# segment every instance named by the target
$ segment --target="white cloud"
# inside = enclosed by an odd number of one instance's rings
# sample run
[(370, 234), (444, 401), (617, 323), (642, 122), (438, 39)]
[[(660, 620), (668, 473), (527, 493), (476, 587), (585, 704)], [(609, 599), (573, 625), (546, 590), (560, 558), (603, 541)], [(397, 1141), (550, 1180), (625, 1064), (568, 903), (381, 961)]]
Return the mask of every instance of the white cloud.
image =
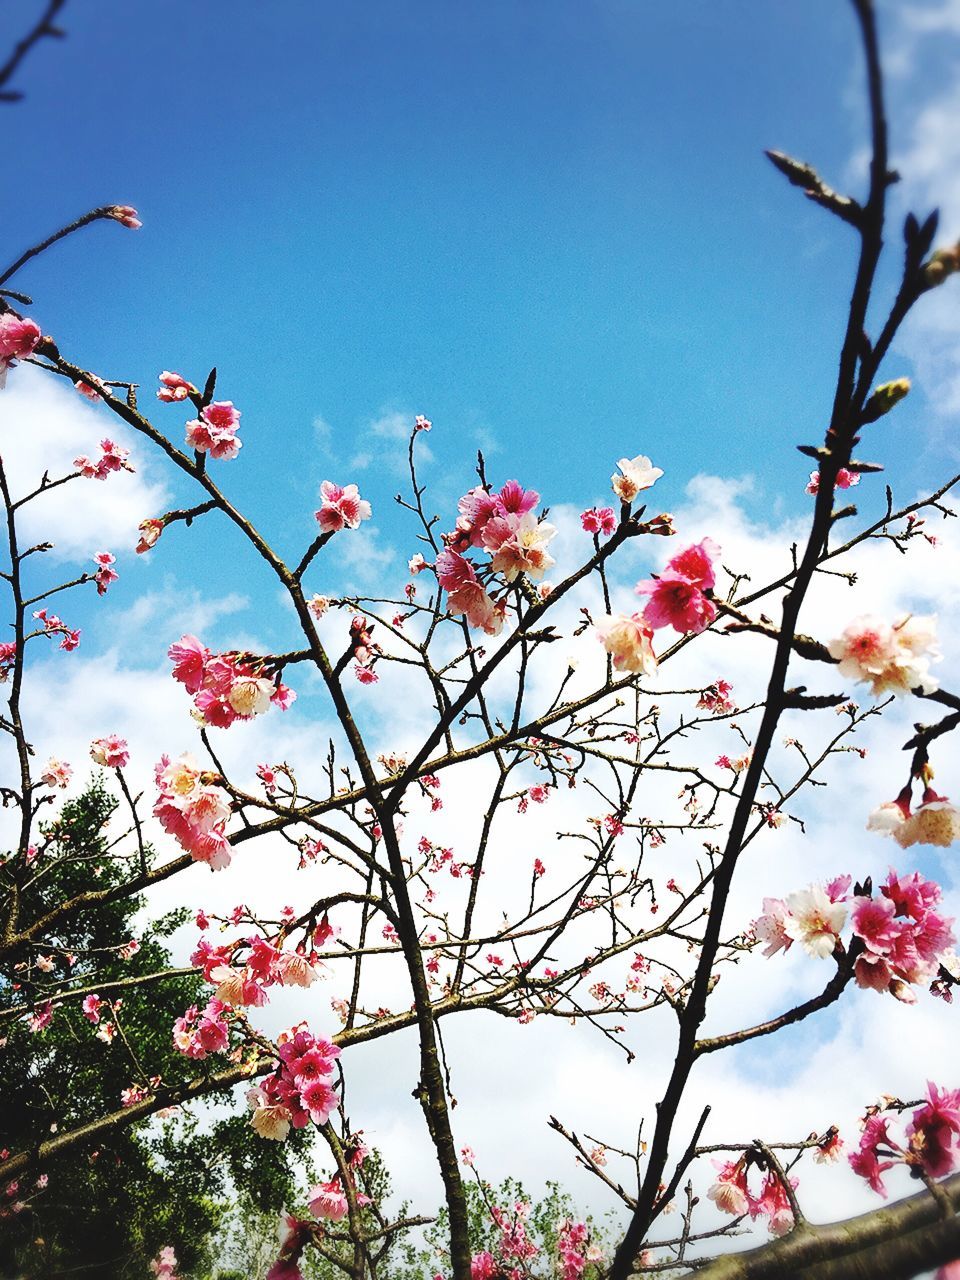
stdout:
[(129, 450), (137, 473), (117, 472), (102, 481), (79, 478), (24, 506), (20, 516), (21, 540), (54, 542), (53, 558), (86, 560), (96, 551), (132, 552), (137, 540), (137, 527), (144, 518), (161, 513), (170, 505), (170, 495), (138, 440), (122, 423), (87, 402), (67, 383), (22, 364), (9, 375), (6, 388), (0, 395), (0, 446), (13, 495), (17, 498), (37, 489), (46, 470), (53, 481), (74, 471), (73, 459), (82, 453), (97, 458), (99, 440), (108, 437)]

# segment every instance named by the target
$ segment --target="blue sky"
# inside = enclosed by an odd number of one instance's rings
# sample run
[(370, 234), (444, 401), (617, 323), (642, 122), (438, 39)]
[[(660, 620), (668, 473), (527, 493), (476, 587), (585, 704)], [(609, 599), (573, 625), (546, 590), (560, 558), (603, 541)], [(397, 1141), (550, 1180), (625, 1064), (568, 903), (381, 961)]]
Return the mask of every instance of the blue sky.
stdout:
[[(4, 243), (17, 248), (99, 202), (133, 202), (146, 223), (139, 234), (99, 224), (26, 269), (14, 283), (35, 295), (34, 313), (70, 356), (102, 375), (139, 380), (159, 422), (180, 442), (183, 412), (151, 402), (157, 371), (173, 367), (199, 382), (213, 363), (220, 368), (219, 392), (244, 411), (241, 461), (217, 467), (227, 487), (292, 557), (308, 538), (319, 480), (359, 481), (386, 542), (397, 540), (396, 475), (380, 465), (369, 423), (391, 413), (425, 413), (434, 420), (432, 482), (447, 525), (454, 497), (471, 483), (476, 448), (487, 450), (492, 478), (520, 477), (552, 503), (604, 499), (615, 458), (646, 451), (667, 474), (656, 495), (665, 508), (677, 507), (691, 474), (754, 475), (757, 510), (802, 510), (807, 466), (793, 445), (819, 436), (829, 406), (855, 237), (785, 184), (761, 154), (770, 145), (814, 161), (841, 186), (863, 137), (860, 59), (851, 7), (828, 0), (789, 5), (570, 0), (345, 4), (164, 3), (163, 9), (105, 0), (64, 10), (68, 40), (36, 49), (18, 77), (28, 99), (7, 111)], [(905, 492), (941, 471), (922, 444), (897, 464)], [(901, 411), (901, 425), (924, 420), (922, 391)], [(222, 561), (218, 585), (240, 586), (243, 577)], [(871, 456), (883, 457), (890, 438), (880, 426)]]

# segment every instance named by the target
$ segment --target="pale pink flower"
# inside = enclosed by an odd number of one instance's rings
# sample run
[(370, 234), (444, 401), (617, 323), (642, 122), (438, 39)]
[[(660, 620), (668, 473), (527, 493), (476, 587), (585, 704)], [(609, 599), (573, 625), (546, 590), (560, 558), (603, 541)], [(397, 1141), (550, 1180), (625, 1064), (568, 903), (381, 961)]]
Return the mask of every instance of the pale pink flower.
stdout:
[(519, 515), (495, 516), (486, 523), (483, 534), (483, 545), (492, 555), (492, 569), (502, 574), (507, 582), (512, 582), (522, 573), (537, 582), (555, 562), (545, 549), (556, 534), (556, 528), (548, 523), (540, 521), (530, 512)]
[(415, 419), (415, 432), (427, 432), (431, 430), (432, 426), (432, 422), (422, 415), (417, 415)]
[(280, 956), (279, 965), (279, 980), (282, 985), (290, 986), (309, 987), (318, 979), (319, 975), (315, 967), (299, 952), (284, 951)]
[(864, 616), (851, 623), (838, 638), (827, 644), (829, 654), (837, 660), (840, 673), (852, 679), (869, 684), (875, 697), (888, 692), (904, 694), (916, 689), (928, 694), (937, 690), (938, 682), (929, 672), (929, 662), (940, 658), (936, 645), (935, 618), (906, 616), (892, 626), (874, 617)]
[(36, 962), (37, 968), (46, 973), (52, 972), (55, 966), (53, 958), (46, 955), (41, 954), (37, 956)]
[(721, 1164), (714, 1162), (720, 1172), (717, 1179), (709, 1189), (707, 1194), (720, 1210), (733, 1216), (741, 1216), (747, 1213), (750, 1207), (750, 1200), (744, 1163), (742, 1159), (735, 1162), (728, 1162)]
[(370, 519), (372, 512), (370, 503), (360, 498), (359, 491), (356, 483), (342, 487), (330, 481), (326, 480), (321, 483), (320, 490), (322, 505), (314, 515), (323, 533), (335, 532), (345, 528), (357, 529), (363, 520)]
[(408, 570), (411, 575), (416, 576), (428, 567), (428, 563), (423, 555), (418, 552), (411, 557), (408, 562)]
[(54, 789), (64, 789), (68, 786), (72, 773), (72, 766), (52, 756), (48, 761), (41, 776), (41, 781), (46, 785)]
[(232, 686), (227, 696), (228, 702), (239, 718), (249, 718), (263, 713), (269, 709), (275, 689), (274, 681), (263, 678), (251, 677), (240, 677)]
[(662, 469), (653, 466), (649, 458), (643, 455), (639, 455), (632, 459), (622, 458), (617, 463), (621, 475), (614, 474), (611, 478), (611, 484), (616, 495), (625, 503), (632, 503), (638, 493), (649, 488), (664, 474)]
[(316, 621), (321, 620), (331, 605), (331, 600), (327, 597), (315, 594), (308, 603), (308, 607), (309, 611)]
[(927, 787), (924, 791), (922, 801), (914, 813), (891, 832), (902, 849), (917, 844), (947, 847), (960, 838), (960, 810), (946, 798)]
[(784, 922), (784, 930), (789, 937), (799, 942), (810, 955), (821, 958), (832, 955), (847, 914), (846, 907), (840, 903), (833, 903), (821, 885), (814, 885), (806, 889), (795, 892), (786, 899), (787, 915)]
[(653, 629), (641, 614), (628, 615), (621, 614), (602, 617), (596, 623), (596, 633), (606, 651), (612, 655), (614, 668), (619, 671), (635, 672), (650, 675), (657, 670), (657, 660), (652, 647)]
[(285, 1106), (277, 1104), (255, 1105), (249, 1123), (261, 1138), (278, 1141), (284, 1141), (289, 1133), (291, 1122), (291, 1113)]
[(870, 812), (866, 826), (868, 830), (876, 831), (882, 834), (892, 835), (911, 815), (910, 803), (911, 799), (911, 789), (909, 785), (901, 791), (895, 800), (885, 802)]
[(128, 744), (125, 740), (117, 735), (109, 735), (104, 737), (96, 739), (91, 743), (90, 754), (95, 763), (103, 767), (114, 768), (122, 768), (127, 765), (129, 758)]
[(770, 957), (780, 950), (787, 951), (792, 945), (793, 939), (785, 928), (788, 913), (786, 904), (782, 899), (763, 898), (763, 914), (753, 922), (752, 928), (758, 941), (765, 944), (763, 955)]

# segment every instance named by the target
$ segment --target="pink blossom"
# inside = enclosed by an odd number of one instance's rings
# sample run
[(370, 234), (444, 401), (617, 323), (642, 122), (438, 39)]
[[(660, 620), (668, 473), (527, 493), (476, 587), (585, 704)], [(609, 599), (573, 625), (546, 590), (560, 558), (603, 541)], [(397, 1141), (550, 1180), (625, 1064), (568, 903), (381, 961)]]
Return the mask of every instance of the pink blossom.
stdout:
[(165, 370), (158, 376), (161, 386), (156, 393), (159, 400), (166, 403), (177, 402), (187, 399), (190, 394), (197, 394), (197, 388), (179, 374)]
[(91, 1024), (95, 1024), (99, 1023), (100, 1019), (99, 1009), (104, 1003), (98, 995), (94, 994), (88, 994), (84, 999), (82, 1003), (82, 1011), (83, 1015)]
[(849, 624), (840, 636), (828, 644), (828, 651), (837, 662), (841, 674), (857, 681), (868, 683), (875, 697), (890, 692), (902, 695), (916, 689), (928, 694), (937, 690), (938, 682), (929, 672), (929, 662), (940, 657), (936, 642), (935, 618), (907, 616), (891, 625), (871, 616), (864, 616)]
[(670, 559), (663, 573), (652, 579), (638, 583), (636, 589), (638, 594), (651, 596), (642, 616), (654, 628), (670, 626), (682, 634), (700, 632), (710, 625), (717, 613), (716, 606), (703, 594), (715, 586), (715, 576), (712, 559), (719, 554), (719, 548), (708, 538), (699, 543), (688, 547)]
[(471, 1259), (471, 1280), (490, 1280), (498, 1274), (498, 1266), (492, 1254), (485, 1250), (473, 1255)]
[(751, 1200), (747, 1184), (745, 1163), (742, 1158), (736, 1162), (714, 1163), (720, 1171), (719, 1176), (708, 1191), (708, 1198), (712, 1200), (722, 1212), (735, 1216), (742, 1216), (749, 1211)]
[(766, 944), (763, 953), (766, 957), (770, 957), (780, 950), (788, 951), (794, 939), (785, 928), (788, 915), (786, 903), (782, 899), (763, 898), (763, 914), (753, 922), (753, 930), (758, 940)]
[(893, 829), (893, 837), (902, 848), (920, 844), (947, 847), (960, 838), (960, 810), (945, 797), (927, 787), (923, 794), (922, 801), (914, 813)]
[(32, 354), (42, 336), (39, 326), (32, 319), (19, 317), (9, 310), (0, 315), (0, 360), (7, 364), (14, 360), (22, 359)]
[(55, 789), (64, 789), (68, 786), (72, 773), (72, 766), (52, 756), (48, 761), (41, 776), (41, 781), (46, 785)]
[(129, 751), (127, 741), (115, 734), (96, 739), (91, 743), (90, 754), (95, 763), (103, 767), (114, 768), (124, 768), (129, 762)]
[(140, 536), (136, 548), (136, 554), (142, 554), (155, 546), (163, 532), (165, 525), (164, 520), (153, 518), (147, 518), (138, 525)]
[(417, 415), (415, 419), (415, 432), (427, 432), (431, 430), (432, 426), (432, 422), (422, 415)]
[(495, 516), (486, 522), (483, 532), (483, 547), (492, 554), (491, 568), (496, 572), (502, 573), (507, 582), (512, 582), (522, 573), (537, 582), (555, 562), (545, 549), (557, 532), (555, 527), (543, 521), (538, 521), (529, 511), (519, 515), (509, 513), (503, 516)]
[(928, 1101), (914, 1112), (906, 1130), (908, 1139), (909, 1161), (918, 1164), (929, 1177), (940, 1178), (955, 1170), (960, 1156), (960, 1090), (939, 1090), (935, 1084), (927, 1082)]
[(592, 508), (581, 513), (581, 521), (582, 527), (586, 532), (597, 535), (611, 536), (616, 528), (616, 518), (613, 509), (609, 507), (602, 508)]
[(370, 503), (360, 498), (359, 491), (356, 483), (342, 487), (330, 481), (326, 480), (321, 483), (320, 490), (322, 505), (314, 515), (323, 533), (336, 532), (345, 528), (357, 530), (363, 520), (370, 519), (372, 512)]
[(92, 402), (99, 402), (102, 398), (102, 392), (106, 390), (105, 383), (99, 378), (91, 374), (88, 380), (79, 379), (74, 382), (74, 387), (77, 392)]
[[(835, 488), (844, 490), (859, 484), (861, 478), (860, 473), (850, 471), (845, 468), (840, 468), (837, 473), (835, 484)], [(819, 492), (820, 474), (818, 469), (810, 473), (810, 478), (805, 490), (808, 494), (815, 495)]]
[(852, 901), (851, 921), (854, 934), (862, 938), (868, 950), (878, 957), (888, 953), (902, 931), (902, 927), (894, 918), (896, 910), (895, 904), (888, 898), (855, 897)]
[(33, 1034), (43, 1033), (49, 1027), (53, 1017), (53, 1004), (49, 1000), (37, 1006), (27, 1020), (28, 1030)]
[(105, 595), (111, 583), (118, 580), (119, 575), (112, 567), (115, 562), (115, 558), (111, 553), (102, 552), (96, 554), (93, 558), (98, 567), (94, 577), (97, 587), (97, 592), (99, 596)]
[(735, 706), (730, 697), (732, 686), (729, 682), (723, 679), (718, 679), (715, 683), (702, 691), (697, 703), (697, 708), (708, 711), (715, 715), (726, 714), (735, 710)]
[(504, 607), (490, 597), (478, 580), (474, 566), (458, 552), (447, 549), (438, 556), (435, 567), (440, 585), (448, 593), (447, 607), (452, 616), (464, 615), (469, 625), (483, 630), (486, 634), (497, 635), (502, 628), (504, 617)]
[(602, 617), (596, 623), (596, 633), (606, 651), (613, 656), (613, 665), (616, 670), (652, 675), (657, 669), (657, 660), (652, 647), (653, 629), (646, 619), (645, 615), (635, 614), (629, 616), (621, 614)]
[(229, 460), (236, 457), (242, 444), (236, 433), (239, 427), (240, 411), (235, 408), (231, 401), (210, 403), (201, 410), (200, 417), (186, 424), (186, 445), (200, 453), (209, 453), (212, 458), (219, 460)]

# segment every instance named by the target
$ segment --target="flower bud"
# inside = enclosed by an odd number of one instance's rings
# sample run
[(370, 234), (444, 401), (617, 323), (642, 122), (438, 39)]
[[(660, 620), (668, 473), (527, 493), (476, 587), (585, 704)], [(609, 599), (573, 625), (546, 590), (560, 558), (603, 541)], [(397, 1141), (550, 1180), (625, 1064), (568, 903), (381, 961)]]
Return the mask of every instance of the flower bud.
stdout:
[(881, 385), (875, 388), (865, 406), (861, 421), (865, 423), (873, 422), (886, 414), (901, 400), (907, 395), (910, 390), (911, 384), (909, 378), (903, 377)]

